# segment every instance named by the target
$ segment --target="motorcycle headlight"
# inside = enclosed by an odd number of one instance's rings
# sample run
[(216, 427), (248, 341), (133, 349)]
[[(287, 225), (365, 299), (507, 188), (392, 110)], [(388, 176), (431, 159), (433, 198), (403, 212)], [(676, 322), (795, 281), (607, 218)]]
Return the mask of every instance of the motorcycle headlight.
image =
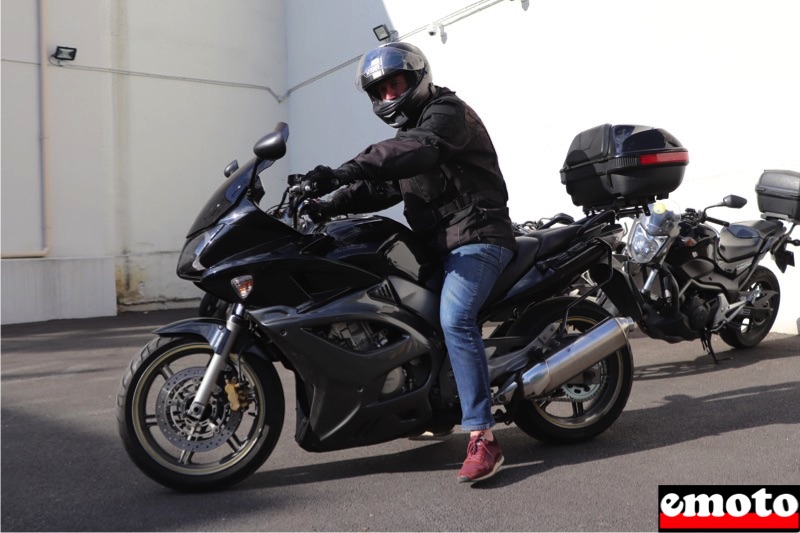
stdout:
[(207, 268), (200, 261), (200, 257), (202, 253), (213, 239), (221, 230), (224, 226), (220, 225), (212, 228), (198, 235), (186, 243), (181, 253), (178, 263), (178, 274), (199, 274)]
[(668, 240), (670, 236), (654, 236), (649, 234), (641, 224), (637, 223), (635, 226), (630, 238), (628, 247), (631, 260), (636, 263), (645, 264), (651, 262), (657, 254), (660, 249)]

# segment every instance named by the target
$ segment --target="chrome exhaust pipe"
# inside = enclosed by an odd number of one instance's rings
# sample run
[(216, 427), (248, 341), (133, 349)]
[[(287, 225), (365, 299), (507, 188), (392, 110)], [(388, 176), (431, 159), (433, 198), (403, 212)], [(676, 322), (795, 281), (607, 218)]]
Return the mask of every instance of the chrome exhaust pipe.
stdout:
[[(522, 374), (521, 379), (524, 397), (535, 397), (552, 392), (575, 376), (596, 364), (612, 353), (627, 345), (627, 335), (635, 328), (636, 322), (630, 318), (622, 318), (609, 318), (587, 331), (571, 344), (551, 355)], [(494, 397), (494, 405), (509, 403), (518, 385), (516, 381), (511, 378)]]

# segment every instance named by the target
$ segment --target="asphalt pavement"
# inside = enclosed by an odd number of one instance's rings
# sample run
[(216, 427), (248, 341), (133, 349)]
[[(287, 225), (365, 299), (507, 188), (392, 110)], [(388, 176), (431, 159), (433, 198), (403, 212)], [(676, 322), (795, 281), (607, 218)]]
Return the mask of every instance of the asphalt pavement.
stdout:
[(159, 326), (190, 315), (188, 310), (125, 314), (113, 317), (2, 326), (2, 355), (0, 360), (2, 493), (0, 531), (656, 531), (658, 511), (657, 491), (660, 484), (800, 484), (800, 336), (772, 334), (757, 348), (733, 352), (718, 339), (715, 345), (723, 361), (716, 366), (697, 341), (670, 345), (636, 335), (631, 342), (635, 356), (635, 380), (629, 404), (617, 422), (606, 432), (588, 443), (553, 447), (533, 440), (512, 425), (496, 432), (508, 459), (496, 477), (474, 486), (456, 483), (456, 472), (464, 456), (468, 437), (460, 432), (432, 442), (401, 440), (365, 448), (318, 454), (303, 451), (295, 443), (292, 375), (280, 368), (289, 407), (281, 439), (269, 460), (245, 482), (224, 492), (195, 495), (177, 493), (160, 486), (139, 472), (125, 455), (116, 429), (115, 398), (123, 369)]

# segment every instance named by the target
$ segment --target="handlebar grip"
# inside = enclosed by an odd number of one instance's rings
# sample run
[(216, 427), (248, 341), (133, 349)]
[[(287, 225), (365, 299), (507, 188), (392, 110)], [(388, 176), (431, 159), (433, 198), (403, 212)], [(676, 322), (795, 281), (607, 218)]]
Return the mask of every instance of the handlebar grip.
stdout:
[(727, 227), (731, 224), (729, 222), (711, 217), (706, 216), (704, 219), (706, 221), (721, 225), (725, 227)]

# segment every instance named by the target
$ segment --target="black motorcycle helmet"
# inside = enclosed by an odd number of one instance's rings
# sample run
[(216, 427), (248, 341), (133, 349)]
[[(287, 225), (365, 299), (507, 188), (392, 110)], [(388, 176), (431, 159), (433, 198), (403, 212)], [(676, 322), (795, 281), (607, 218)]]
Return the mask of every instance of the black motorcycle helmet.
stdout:
[[(390, 42), (382, 45), (364, 54), (359, 62), (356, 78), (356, 87), (368, 94), (372, 102), (374, 113), (385, 122), (395, 128), (401, 128), (411, 117), (416, 117), (433, 92), (432, 74), (428, 61), (420, 49), (413, 45), (401, 42)], [(409, 88), (400, 97), (393, 100), (382, 100), (373, 89), (384, 80), (392, 77), (398, 73), (405, 73)]]

